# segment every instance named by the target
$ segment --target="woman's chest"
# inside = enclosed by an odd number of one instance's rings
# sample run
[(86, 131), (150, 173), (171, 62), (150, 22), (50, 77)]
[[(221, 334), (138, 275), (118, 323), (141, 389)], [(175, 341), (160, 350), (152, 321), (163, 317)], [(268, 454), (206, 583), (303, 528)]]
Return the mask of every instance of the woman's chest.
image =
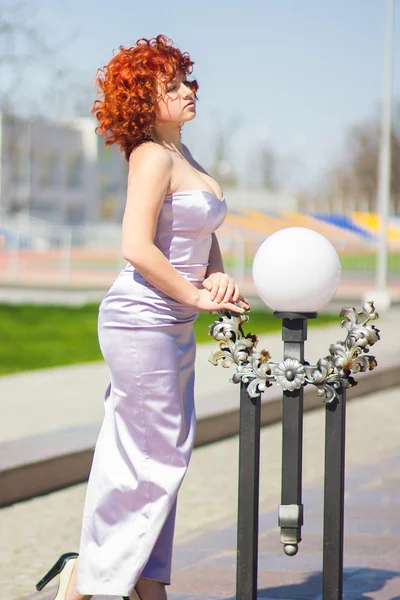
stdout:
[(205, 190), (195, 189), (189, 189), (173, 193), (166, 196), (161, 210), (159, 216), (157, 229), (159, 233), (170, 234), (176, 234), (194, 238), (214, 232), (222, 223), (226, 215), (226, 205), (225, 200), (221, 201), (212, 193)]
[(215, 195), (217, 199), (221, 200), (223, 196), (221, 188), (215, 180), (202, 169), (202, 168), (196, 161), (190, 162), (185, 159), (174, 158), (171, 179), (171, 188), (169, 191), (172, 193), (184, 190), (200, 189), (206, 191)]

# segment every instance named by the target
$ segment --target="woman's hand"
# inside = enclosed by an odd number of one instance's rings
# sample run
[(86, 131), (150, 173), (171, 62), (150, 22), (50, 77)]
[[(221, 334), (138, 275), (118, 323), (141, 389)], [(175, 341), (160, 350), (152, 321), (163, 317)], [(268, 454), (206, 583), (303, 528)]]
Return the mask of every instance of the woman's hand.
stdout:
[(232, 301), (227, 302), (223, 301), (218, 302), (215, 300), (211, 300), (210, 292), (206, 289), (199, 289), (196, 299), (193, 305), (194, 308), (199, 311), (212, 312), (223, 310), (229, 310), (238, 313), (243, 313), (248, 310), (249, 306), (246, 302), (238, 300), (237, 305)]
[(246, 310), (250, 309), (247, 299), (242, 296), (236, 281), (227, 274), (221, 272), (217, 272), (212, 274), (203, 281), (203, 287), (210, 292), (210, 300), (219, 303), (234, 302), (240, 302), (242, 307)]

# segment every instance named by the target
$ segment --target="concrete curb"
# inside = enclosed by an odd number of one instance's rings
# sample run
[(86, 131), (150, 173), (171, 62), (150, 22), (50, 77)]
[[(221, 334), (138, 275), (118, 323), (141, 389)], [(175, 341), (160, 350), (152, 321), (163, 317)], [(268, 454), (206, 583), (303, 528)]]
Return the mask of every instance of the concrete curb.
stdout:
[[(384, 361), (380, 359), (379, 367), (373, 371), (361, 374), (358, 378), (358, 384), (354, 387), (347, 390), (346, 399), (349, 401), (381, 390), (400, 385), (400, 362), (398, 358), (392, 361), (388, 359)], [(233, 410), (203, 418), (197, 423), (196, 446), (214, 442), (239, 433), (239, 386), (233, 386), (237, 401), (237, 407)], [(282, 391), (275, 385), (262, 395), (261, 412), (261, 425), (265, 426), (282, 420)], [(304, 391), (304, 412), (325, 407), (323, 400), (316, 395), (316, 389), (312, 386), (307, 386)]]
[[(0, 507), (5, 506), (75, 484), (86, 481), (90, 470), (94, 447), (99, 429), (98, 425), (62, 429), (46, 434), (0, 443)], [(235, 435), (239, 432), (239, 386), (232, 385), (232, 405), (234, 409), (200, 418), (197, 423), (195, 446), (199, 446), (217, 441)], [(392, 359), (380, 360), (379, 367), (374, 371), (363, 374), (358, 378), (359, 384), (347, 392), (347, 400), (352, 400), (380, 390), (400, 385), (400, 359), (396, 357)], [(264, 426), (280, 421), (282, 416), (281, 392), (276, 386), (263, 393), (261, 408), (261, 424)], [(317, 396), (314, 386), (305, 388), (304, 399), (304, 410), (308, 411), (324, 407), (324, 402)]]

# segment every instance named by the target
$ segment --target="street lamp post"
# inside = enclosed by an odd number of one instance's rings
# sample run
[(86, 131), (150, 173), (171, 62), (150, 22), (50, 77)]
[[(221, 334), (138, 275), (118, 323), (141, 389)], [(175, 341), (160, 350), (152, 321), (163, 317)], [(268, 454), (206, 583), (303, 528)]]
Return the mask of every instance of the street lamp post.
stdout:
[(303, 523), (302, 474), (303, 387), (308, 384), (317, 387), (317, 395), (323, 397), (326, 407), (323, 560), (323, 600), (342, 600), (343, 574), (344, 478), (345, 466), (345, 389), (356, 384), (351, 374), (373, 369), (376, 365), (375, 358), (367, 354), (369, 347), (379, 340), (379, 331), (368, 323), (378, 317), (372, 302), (366, 303), (360, 313), (353, 308), (343, 308), (340, 314), (344, 319), (341, 324), (347, 331), (346, 339), (330, 346), (328, 356), (319, 359), (316, 365), (310, 365), (304, 358), (304, 344), (307, 338), (307, 323), (309, 318), (316, 318), (318, 313), (333, 297), (340, 279), (340, 262), (335, 250), (328, 240), (314, 231), (302, 228), (288, 228), (275, 233), (263, 242), (256, 254), (253, 265), (253, 279), (260, 297), (273, 310), (276, 317), (282, 319), (282, 336), (284, 343), (284, 360), (278, 363), (273, 362), (267, 350), (256, 351), (257, 335), (244, 334), (242, 326), (248, 320), (248, 316), (220, 310), (220, 319), (210, 326), (210, 333), (221, 347), (209, 357), (211, 362), (226, 367), (235, 364), (237, 369), (230, 381), (241, 384), (240, 405), (238, 537), (237, 556), (237, 600), (256, 600), (257, 594), (259, 456), (260, 414), (261, 394), (275, 382), (283, 389), (282, 444), (282, 490), (278, 518), (284, 552), (290, 557), (297, 553)]
[(378, 182), (378, 211), (380, 219), (380, 229), (376, 278), (377, 296), (385, 307), (390, 306), (390, 296), (388, 288), (388, 242), (387, 238), (391, 191), (391, 131), (392, 109), (392, 84), (393, 28), (394, 4), (393, 0), (386, 0), (386, 25), (383, 92), (382, 105)]

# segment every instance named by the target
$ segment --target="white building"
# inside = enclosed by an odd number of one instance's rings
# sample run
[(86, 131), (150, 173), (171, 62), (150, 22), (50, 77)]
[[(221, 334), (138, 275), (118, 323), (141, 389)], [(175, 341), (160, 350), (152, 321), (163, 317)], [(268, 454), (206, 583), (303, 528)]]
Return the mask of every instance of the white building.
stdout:
[(34, 121), (23, 120), (9, 115), (0, 115), (0, 210), (9, 215), (25, 210), (32, 216), (58, 223), (76, 224), (89, 221), (96, 221), (102, 218), (114, 220), (119, 218), (125, 201), (127, 167), (123, 156), (117, 153), (115, 148), (105, 147), (101, 136), (95, 135), (95, 120), (88, 118), (76, 119), (55, 123), (40, 120)]

